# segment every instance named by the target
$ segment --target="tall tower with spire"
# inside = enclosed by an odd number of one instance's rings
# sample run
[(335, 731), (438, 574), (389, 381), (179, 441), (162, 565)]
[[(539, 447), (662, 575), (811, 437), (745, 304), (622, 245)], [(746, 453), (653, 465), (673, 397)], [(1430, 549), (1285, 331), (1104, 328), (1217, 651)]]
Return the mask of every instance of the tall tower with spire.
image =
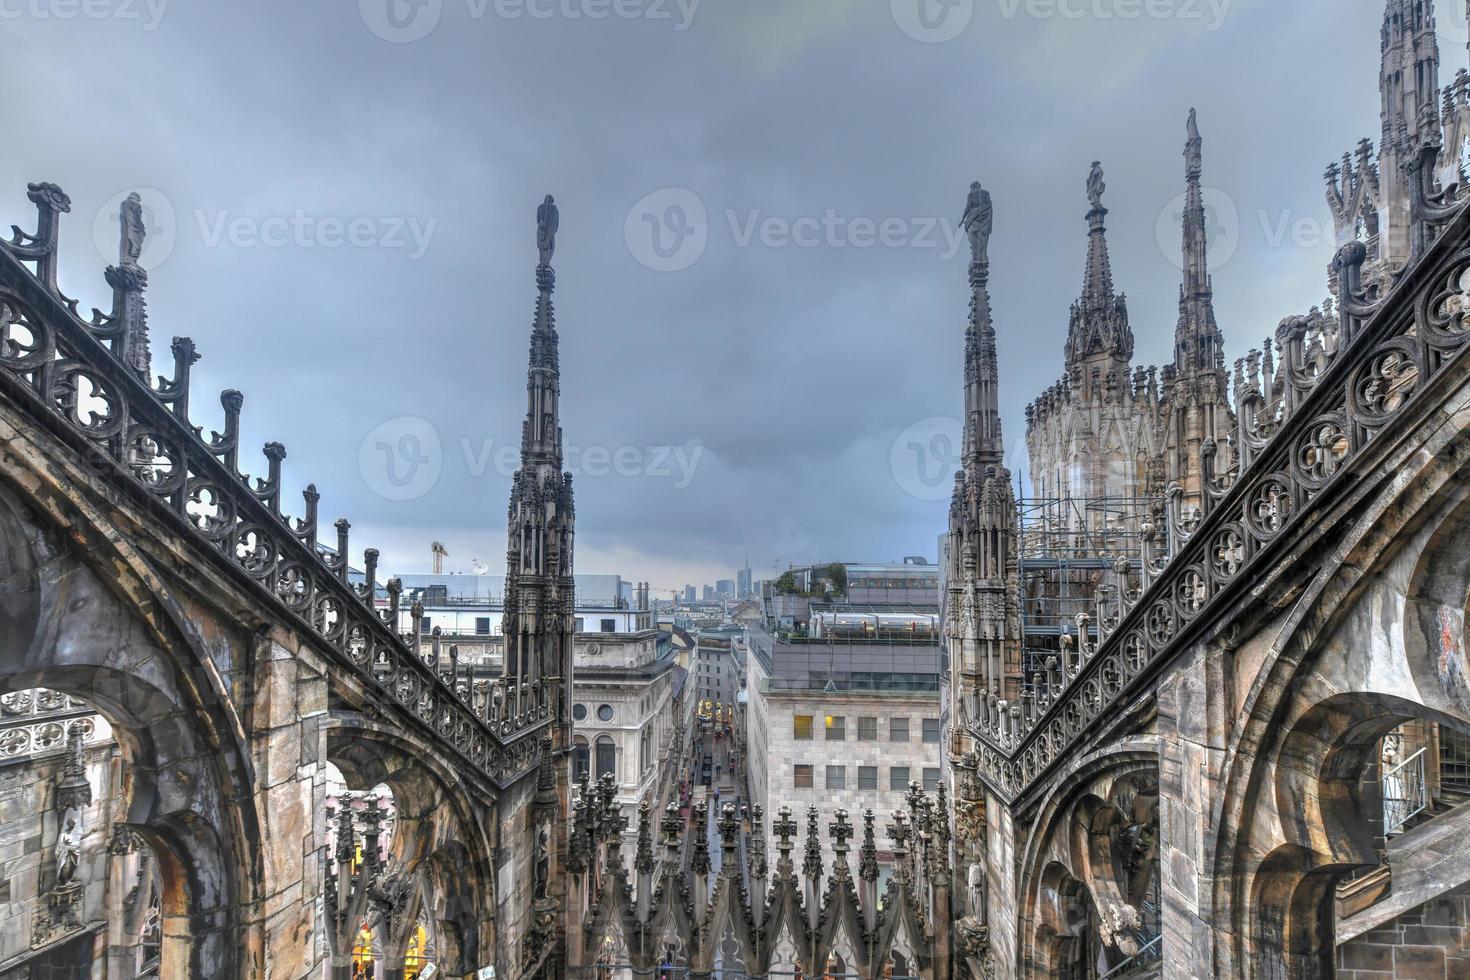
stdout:
[(1086, 185), (1089, 202), (1087, 255), (1082, 293), (1070, 311), (1063, 377), (1027, 408), (1027, 438), (1033, 494), (1048, 498), (1118, 498), (1138, 496), (1146, 491), (1148, 462), (1158, 453), (1157, 376), (1133, 377), (1131, 366), (1134, 344), (1125, 297), (1115, 290), (1106, 233), (1107, 209), (1102, 202), (1106, 188), (1101, 164), (1093, 162)]
[(1087, 192), (1091, 206), (1087, 216), (1089, 227), (1088, 247), (1082, 294), (1072, 308), (1065, 352), (1068, 370), (1084, 398), (1090, 398), (1095, 388), (1106, 383), (1109, 375), (1127, 377), (1134, 348), (1134, 340), (1129, 324), (1125, 297), (1115, 293), (1105, 223), (1108, 210), (1101, 202), (1106, 187), (1100, 162), (1093, 162), (1087, 182)]
[(533, 805), (535, 854), (528, 854), (532, 868), (547, 867), (532, 896), (523, 962), (547, 956), (547, 946), (564, 937), (565, 896), (557, 893), (565, 883), (570, 754), (572, 731), (571, 711), (575, 592), (573, 574), (574, 505), (571, 474), (563, 472), (563, 446), (559, 415), (559, 354), (553, 302), (556, 275), (551, 265), (560, 213), (550, 194), (537, 211), (539, 261), (535, 273), (538, 292), (530, 337), (526, 415), (522, 429), (520, 469), (513, 475), (508, 514), (508, 547), (503, 619), (504, 667), (513, 714), (525, 720), (550, 722), (544, 742), (546, 756), (537, 779)]
[(1170, 480), (1181, 484), (1187, 505), (1199, 506), (1202, 492), (1200, 450), (1207, 441), (1215, 443), (1219, 451), (1224, 451), (1226, 438), (1233, 429), (1233, 418), (1228, 396), (1222, 334), (1216, 321), (1211, 277), (1208, 269), (1206, 212), (1201, 184), (1203, 143), (1194, 109), (1189, 110), (1185, 156), (1186, 193), (1182, 219), (1182, 279), (1179, 296), (1179, 315), (1175, 331), (1173, 378), (1168, 407), (1169, 427), (1165, 442), (1168, 455), (1165, 470)]
[(1391, 268), (1396, 268), (1408, 259), (1409, 193), (1405, 168), (1424, 138), (1440, 128), (1439, 55), (1433, 0), (1387, 0), (1381, 33), (1381, 57), (1380, 80), (1382, 133), (1379, 150), (1382, 193), (1378, 223), (1380, 234), (1380, 258)]
[(998, 372), (996, 338), (988, 294), (988, 246), (992, 217), (991, 197), (976, 182), (972, 187), (963, 222), (973, 250), (969, 274), (971, 296), (965, 346), (965, 430), (960, 471), (956, 474), (949, 523), (946, 611), (946, 634), (950, 657), (951, 727), (956, 736), (955, 752), (967, 751), (965, 730), (979, 710), (978, 699), (1016, 697), (1020, 688), (1020, 651), (1016, 600), (1016, 501), (1006, 467), (998, 404)]

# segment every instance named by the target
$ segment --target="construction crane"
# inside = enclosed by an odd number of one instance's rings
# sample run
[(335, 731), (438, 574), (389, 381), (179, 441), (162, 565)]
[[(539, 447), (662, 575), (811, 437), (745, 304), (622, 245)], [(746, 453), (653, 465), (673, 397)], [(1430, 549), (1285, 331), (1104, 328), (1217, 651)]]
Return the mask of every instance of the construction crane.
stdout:
[(449, 555), (448, 551), (442, 543), (438, 541), (431, 542), (432, 566), (433, 574), (438, 575), (443, 574), (443, 559)]

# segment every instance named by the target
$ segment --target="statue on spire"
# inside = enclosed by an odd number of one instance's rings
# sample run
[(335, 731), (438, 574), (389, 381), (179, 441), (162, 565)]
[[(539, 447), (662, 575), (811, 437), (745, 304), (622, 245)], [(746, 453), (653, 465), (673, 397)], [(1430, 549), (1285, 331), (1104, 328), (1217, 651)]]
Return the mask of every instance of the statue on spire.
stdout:
[(559, 210), (552, 195), (548, 194), (537, 210), (537, 242), (540, 255), (539, 266), (549, 268), (555, 249), (555, 239), (559, 224)]
[(969, 238), (972, 251), (972, 260), (975, 265), (988, 265), (988, 241), (992, 231), (993, 213), (991, 198), (988, 192), (983, 189), (979, 181), (974, 181), (971, 185), (965, 210), (960, 225)]
[(1188, 116), (1187, 131), (1188, 140), (1185, 151), (1187, 175), (1196, 176), (1202, 172), (1202, 139), (1197, 125), (1196, 110), (1191, 108)]
[(1102, 196), (1107, 188), (1103, 178), (1103, 170), (1099, 161), (1094, 161), (1087, 181), (1087, 193), (1093, 208), (1101, 208)]
[(137, 269), (142, 252), (146, 235), (140, 196), (137, 192), (132, 192), (123, 201), (120, 208), (120, 219), (121, 235), (119, 265)]

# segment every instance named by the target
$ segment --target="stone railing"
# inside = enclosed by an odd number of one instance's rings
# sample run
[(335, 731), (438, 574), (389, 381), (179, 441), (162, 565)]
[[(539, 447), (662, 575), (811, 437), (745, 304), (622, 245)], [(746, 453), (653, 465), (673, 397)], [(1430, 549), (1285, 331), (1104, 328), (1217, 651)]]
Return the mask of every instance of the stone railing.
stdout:
[(73, 732), (79, 733), (83, 743), (101, 742), (111, 737), (111, 727), (86, 703), (59, 692), (43, 689), (28, 689), (8, 692), (0, 696), (0, 760), (26, 758), (40, 754), (64, 751)]
[(304, 491), (305, 518), (288, 517), (281, 505), (283, 445), (266, 443), (267, 477), (253, 478), (240, 471), (238, 461), (242, 393), (230, 389), (222, 394), (223, 430), (206, 437), (190, 416), (190, 369), (199, 357), (191, 338), (173, 338), (173, 376), (151, 384), (144, 296), (148, 276), (137, 264), (144, 236), (137, 195), (122, 204), (120, 264), (105, 271), (113, 293), (112, 311), (83, 317), (56, 285), (60, 215), (70, 210), (70, 199), (54, 184), (31, 184), (28, 195), (39, 211), (34, 235), (14, 227), (11, 240), (0, 239), (0, 391), (73, 447), (106, 479), (126, 482), (134, 499), (152, 500), (160, 513), (205, 550), (215, 553), (264, 601), (384, 694), (384, 701), (412, 725), (426, 727), (476, 769), (499, 781), (534, 766), (539, 739), (534, 735), (550, 721), (556, 697), (550, 685), (497, 685), (485, 697), (470, 701), (452, 686), (418, 636), (405, 637), (397, 631), (397, 583), (386, 584), (393, 607), (386, 618), (375, 609), (377, 551), (365, 551), (363, 574), (349, 569), (348, 521), (337, 520), (335, 549), (318, 544), (318, 492), (313, 484)]
[[(1275, 545), (1299, 525), (1309, 504), (1331, 486), (1365, 446), (1468, 345), (1470, 334), (1470, 209), (1432, 200), (1422, 186), (1415, 195), (1415, 257), (1384, 297), (1362, 287), (1367, 248), (1357, 241), (1341, 249), (1333, 265), (1339, 291), (1334, 309), (1284, 321), (1277, 333), (1278, 367), (1272, 374), (1270, 346), (1265, 356), (1266, 379), (1243, 385), (1237, 393), (1238, 429), (1234, 447), (1203, 446), (1202, 467), (1207, 487), (1201, 508), (1185, 508), (1177, 486), (1158, 507), (1158, 524), (1145, 524), (1140, 589), (1129, 588), (1137, 567), (1120, 560), (1099, 623), (1080, 615), (1076, 635), (1064, 637), (1061, 656), (1049, 659), (1034, 693), (1013, 704), (982, 691), (967, 708), (978, 745), (974, 760), (979, 776), (1008, 800), (1022, 797), (1115, 705), (1141, 693), (1168, 656), (1223, 610), (1242, 582), (1250, 582), (1277, 557)], [(1233, 458), (1217, 473), (1216, 455), (1228, 450)]]

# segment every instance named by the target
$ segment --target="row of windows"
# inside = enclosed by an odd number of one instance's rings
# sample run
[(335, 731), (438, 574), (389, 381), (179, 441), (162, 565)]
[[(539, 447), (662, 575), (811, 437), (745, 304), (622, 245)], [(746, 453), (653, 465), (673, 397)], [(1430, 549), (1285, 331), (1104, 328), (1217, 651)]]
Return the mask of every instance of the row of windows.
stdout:
[[(492, 619), (488, 617), (475, 617), (475, 634), (480, 635), (490, 635), (492, 631)], [(600, 633), (617, 633), (617, 621), (613, 619), (601, 619), (600, 624)], [(423, 635), (429, 635), (432, 631), (432, 616), (423, 616), (420, 627)], [(585, 620), (579, 616), (575, 622), (575, 632), (580, 633), (585, 632)]]
[[(910, 718), (895, 718), (888, 720), (888, 742), (910, 742)], [(814, 715), (794, 715), (793, 720), (793, 737), (797, 740), (814, 740)], [(845, 740), (847, 727), (845, 716), (826, 716), (824, 722), (826, 740)], [(857, 741), (878, 741), (878, 717), (858, 717), (857, 722)], [(922, 743), (937, 744), (941, 742), (940, 718), (922, 718)]]
[[(614, 718), (614, 710), (612, 706), (608, 704), (602, 704), (597, 709), (597, 716), (600, 721), (609, 722)], [(573, 716), (575, 721), (582, 721), (586, 719), (588, 714), (588, 709), (586, 705), (581, 703), (576, 703), (573, 709)]]
[[(847, 767), (843, 765), (826, 765), (825, 770), (825, 790), (841, 790), (847, 788)], [(907, 791), (911, 780), (911, 768), (906, 766), (892, 766), (889, 771), (888, 790), (898, 792)], [(879, 785), (879, 768), (875, 766), (857, 766), (857, 790), (877, 790)], [(796, 764), (794, 768), (794, 788), (814, 788), (815, 766), (810, 764)], [(937, 789), (941, 771), (936, 767), (923, 767), (922, 772), (922, 784), (925, 792), (932, 793)]]

